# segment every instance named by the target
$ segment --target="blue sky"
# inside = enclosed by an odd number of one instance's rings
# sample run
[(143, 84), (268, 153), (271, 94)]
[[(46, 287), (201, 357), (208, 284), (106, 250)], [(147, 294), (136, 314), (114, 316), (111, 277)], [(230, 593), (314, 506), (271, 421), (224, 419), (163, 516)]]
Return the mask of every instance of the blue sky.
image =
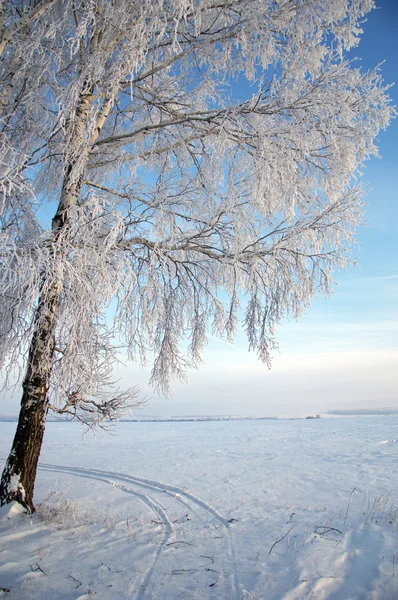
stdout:
[[(276, 332), (281, 352), (275, 356), (271, 371), (257, 361), (255, 354), (247, 352), (247, 341), (242, 333), (237, 337), (235, 347), (212, 339), (204, 356), (205, 362), (198, 371), (189, 372), (189, 385), (175, 384), (173, 399), (159, 399), (148, 389), (152, 398), (144, 412), (150, 414), (173, 415), (217, 414), (298, 415), (340, 408), (398, 407), (398, 119), (395, 119), (387, 131), (379, 134), (380, 159), (372, 159), (364, 168), (363, 180), (368, 182), (366, 226), (361, 227), (359, 234), (360, 246), (355, 253), (360, 267), (336, 274), (336, 293), (331, 299), (315, 299), (311, 310), (298, 322), (283, 323)], [(398, 2), (394, 0), (379, 0), (377, 9), (369, 13), (360, 45), (350, 54), (361, 59), (362, 68), (367, 70), (385, 61), (381, 68), (386, 83), (398, 82)], [(139, 377), (144, 383), (145, 375), (132, 368), (123, 378)], [(389, 90), (394, 104), (398, 106), (398, 84)]]
[[(150, 370), (143, 371), (135, 364), (120, 371), (121, 384), (130, 385), (138, 383), (150, 399), (143, 412), (152, 415), (218, 415), (222, 414), (275, 415), (298, 415), (342, 408), (398, 407), (398, 203), (398, 119), (395, 119), (389, 129), (379, 135), (381, 160), (372, 159), (365, 168), (363, 178), (369, 185), (366, 215), (367, 225), (360, 229), (360, 248), (355, 252), (360, 267), (336, 274), (336, 294), (330, 299), (316, 298), (311, 309), (299, 322), (284, 322), (277, 331), (280, 353), (276, 353), (271, 371), (258, 361), (255, 354), (247, 352), (248, 344), (243, 332), (239, 334), (234, 346), (212, 338), (204, 356), (204, 363), (199, 370), (188, 372), (189, 384), (174, 384), (174, 398), (160, 398), (146, 386)], [(352, 54), (361, 58), (363, 69), (369, 69), (384, 61), (382, 71), (386, 83), (398, 82), (398, 0), (378, 0), (379, 8), (371, 12), (363, 26), (364, 32), (360, 45)], [(12, 401), (3, 401), (0, 412), (17, 412), (19, 401), (17, 393)], [(389, 90), (394, 104), (398, 106), (398, 85)]]

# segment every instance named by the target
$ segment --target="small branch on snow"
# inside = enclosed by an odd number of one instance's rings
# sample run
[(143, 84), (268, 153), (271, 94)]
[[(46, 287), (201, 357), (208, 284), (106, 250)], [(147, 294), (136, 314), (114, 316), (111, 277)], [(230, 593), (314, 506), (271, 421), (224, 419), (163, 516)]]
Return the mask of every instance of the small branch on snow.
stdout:
[(292, 530), (296, 525), (293, 525), (287, 532), (286, 534), (281, 537), (281, 538), (276, 540), (272, 545), (269, 551), (269, 555), (270, 555), (275, 545), (277, 544), (287, 537), (287, 536)]
[(71, 575), (70, 574), (66, 577), (69, 578), (71, 578), (73, 580), (77, 583), (79, 584), (76, 587), (77, 590), (82, 584), (82, 582), (81, 582), (75, 578)]
[(186, 573), (191, 572), (196, 572), (199, 570), (197, 569), (178, 569), (168, 572), (172, 575), (177, 575)]
[(192, 546), (192, 544), (184, 541), (178, 540), (176, 541), (165, 544), (166, 547), (171, 546), (177, 544), (183, 544)]
[(36, 572), (34, 571), (39, 571), (43, 573), (45, 575), (47, 575), (43, 570), (37, 562), (36, 564), (36, 568), (33, 568), (32, 564), (31, 566), (30, 564), (31, 571)]
[(101, 565), (107, 568), (108, 568), (108, 570), (114, 573), (123, 573), (126, 571), (120, 570), (115, 570), (110, 567), (110, 566), (105, 563), (101, 563)]
[(207, 559), (211, 561), (210, 565), (211, 564), (215, 564), (213, 563), (215, 562), (213, 557), (205, 555), (201, 555), (199, 556)]
[(316, 526), (314, 530), (314, 533), (320, 536), (322, 536), (328, 533), (332, 532), (336, 532), (340, 534), (342, 534), (343, 533), (339, 530), (335, 528), (327, 526)]

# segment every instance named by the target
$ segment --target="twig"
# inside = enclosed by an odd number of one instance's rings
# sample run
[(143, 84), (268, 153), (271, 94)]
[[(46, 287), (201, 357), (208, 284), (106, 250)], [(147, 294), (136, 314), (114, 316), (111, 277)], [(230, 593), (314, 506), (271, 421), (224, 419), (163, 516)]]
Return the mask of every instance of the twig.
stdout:
[(36, 568), (33, 568), (31, 564), (30, 566), (31, 570), (35, 572), (36, 571), (40, 571), (45, 575), (47, 575), (43, 570), (37, 562), (36, 564)]
[(324, 526), (316, 526), (314, 530), (314, 533), (319, 535), (320, 536), (324, 535), (324, 534), (332, 532), (332, 531), (342, 534), (342, 532), (338, 529), (332, 527)]
[(195, 568), (191, 569), (178, 569), (170, 571), (170, 574), (174, 575), (179, 574), (181, 574), (191, 572), (196, 572), (199, 570), (198, 569), (193, 569)]
[(220, 574), (220, 572), (214, 569), (213, 569), (206, 567), (205, 570), (207, 572), (213, 572), (219, 574)]
[[(185, 516), (185, 520), (188, 521), (192, 520), (187, 513)], [(177, 519), (172, 522), (174, 523), (180, 522), (180, 519)], [(166, 492), (167, 494), (167, 490), (163, 490)]]
[(348, 512), (350, 507), (350, 502), (351, 504), (352, 497), (354, 493), (357, 489), (357, 487), (354, 487), (350, 494), (350, 495), (347, 506), (345, 513), (344, 523), (345, 525), (348, 516)]
[(176, 541), (167, 543), (166, 545), (165, 543), (166, 548), (167, 546), (171, 546), (177, 544), (183, 544), (192, 546), (192, 544), (184, 541), (178, 540)]
[(207, 559), (211, 561), (210, 565), (211, 564), (214, 564), (215, 561), (213, 557), (206, 555), (201, 555), (199, 556)]
[(67, 578), (71, 578), (72, 579), (79, 584), (76, 588), (77, 590), (82, 584), (82, 582), (81, 582), (75, 578), (73, 576), (69, 574), (67, 577)]
[(110, 567), (110, 566), (105, 563), (101, 563), (101, 565), (109, 569), (111, 572), (116, 573), (123, 573), (126, 571), (120, 570), (115, 570)]
[(269, 551), (269, 555), (270, 555), (275, 545), (280, 542), (287, 537), (287, 536), (292, 530), (296, 525), (293, 525), (287, 532), (286, 534), (281, 537), (281, 538), (276, 540), (272, 545)]

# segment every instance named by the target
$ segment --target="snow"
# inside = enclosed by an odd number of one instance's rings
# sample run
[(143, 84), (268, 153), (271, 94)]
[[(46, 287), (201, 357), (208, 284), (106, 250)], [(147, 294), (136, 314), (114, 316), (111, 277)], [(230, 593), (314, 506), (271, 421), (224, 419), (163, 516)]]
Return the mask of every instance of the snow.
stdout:
[[(305, 420), (190, 422), (131, 422), (118, 424), (114, 436), (81, 438), (81, 427), (71, 423), (48, 423), (36, 487), (37, 512), (32, 516), (6, 511), (0, 520), (0, 578), (1, 596), (11, 600), (72, 600), (95, 599), (174, 600), (180, 599), (249, 600), (307, 600), (395, 600), (398, 596), (397, 538), (398, 446), (396, 442), (397, 416)], [(13, 438), (15, 423), (0, 423), (0, 454), (3, 464)]]
[(21, 496), (24, 501), (25, 497), (25, 491), (21, 482), (20, 483), (20, 478), (19, 474), (12, 474), (9, 481), (8, 488), (9, 492), (16, 492), (20, 491), (21, 492)]

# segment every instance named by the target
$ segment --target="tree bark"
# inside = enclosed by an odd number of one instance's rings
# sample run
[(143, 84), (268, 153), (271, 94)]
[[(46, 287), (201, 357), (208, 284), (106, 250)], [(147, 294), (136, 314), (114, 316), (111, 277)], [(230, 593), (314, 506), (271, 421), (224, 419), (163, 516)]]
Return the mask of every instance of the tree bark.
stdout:
[[(3, 472), (0, 487), (0, 506), (16, 500), (30, 512), (34, 512), (33, 495), (38, 463), (40, 455), (49, 403), (49, 394), (56, 337), (57, 318), (61, 299), (62, 281), (57, 280), (55, 263), (54, 268), (48, 272), (45, 291), (42, 286), (35, 317), (34, 331), (29, 351), (27, 370), (22, 385), (23, 391), (18, 424), (12, 447)], [(69, 179), (74, 164), (70, 164), (65, 175), (59, 205), (52, 222), (53, 244), (49, 257), (54, 259), (54, 248), (59, 240), (61, 231), (67, 226), (70, 210), (76, 203), (81, 186), (81, 181), (70, 184)], [(48, 279), (54, 279), (49, 285)]]
[(21, 17), (18, 21), (14, 22), (11, 26), (4, 30), (3, 27), (3, 14), (1, 9), (1, 18), (0, 49), (0, 56), (1, 56), (9, 43), (16, 33), (20, 31), (24, 27), (28, 26), (32, 21), (42, 15), (51, 8), (55, 1), (56, 0), (39, 0), (36, 6), (28, 13)]
[[(0, 486), (0, 506), (16, 500), (30, 512), (34, 512), (33, 495), (37, 469), (45, 427), (46, 417), (49, 405), (49, 393), (56, 337), (57, 318), (61, 299), (62, 281), (57, 280), (55, 263), (54, 268), (46, 277), (54, 280), (40, 295), (35, 318), (35, 325), (29, 352), (27, 370), (22, 386), (23, 390), (19, 420), (11, 451), (4, 469)], [(85, 145), (85, 129), (89, 108), (93, 101), (93, 85), (87, 83), (76, 108), (76, 117), (73, 127), (73, 142), (65, 170), (65, 174), (58, 208), (52, 222), (53, 244), (51, 251), (54, 258), (54, 249), (68, 224), (71, 211), (76, 204), (81, 189), (83, 173), (90, 149), (97, 139), (113, 104), (113, 97), (105, 98), (93, 132)], [(79, 162), (83, 152), (85, 160)], [(62, 255), (62, 241), (60, 249)]]
[(36, 315), (35, 328), (31, 343), (26, 374), (22, 385), (23, 389), (18, 425), (11, 450), (4, 469), (0, 486), (0, 506), (15, 500), (21, 504), (30, 512), (34, 512), (33, 495), (37, 468), (44, 432), (49, 399), (48, 395), (49, 389), (55, 343), (55, 335), (57, 314), (60, 298), (59, 291), (55, 285), (51, 295), (40, 300)]
[[(23, 392), (18, 424), (12, 447), (3, 472), (0, 487), (0, 506), (16, 500), (31, 513), (35, 511), (33, 503), (33, 495), (38, 463), (40, 455), (49, 403), (49, 394), (56, 337), (57, 318), (61, 299), (62, 282), (57, 279), (55, 264), (53, 270), (47, 274), (47, 291), (42, 288), (35, 317), (34, 330), (30, 346), (26, 373), (22, 385)], [(69, 169), (65, 176), (59, 205), (52, 224), (54, 238), (53, 245), (57, 244), (61, 231), (67, 224), (70, 207), (75, 203), (80, 189), (79, 185), (68, 186)], [(50, 250), (52, 258), (54, 258), (54, 246)], [(53, 279), (49, 286), (48, 278)]]

